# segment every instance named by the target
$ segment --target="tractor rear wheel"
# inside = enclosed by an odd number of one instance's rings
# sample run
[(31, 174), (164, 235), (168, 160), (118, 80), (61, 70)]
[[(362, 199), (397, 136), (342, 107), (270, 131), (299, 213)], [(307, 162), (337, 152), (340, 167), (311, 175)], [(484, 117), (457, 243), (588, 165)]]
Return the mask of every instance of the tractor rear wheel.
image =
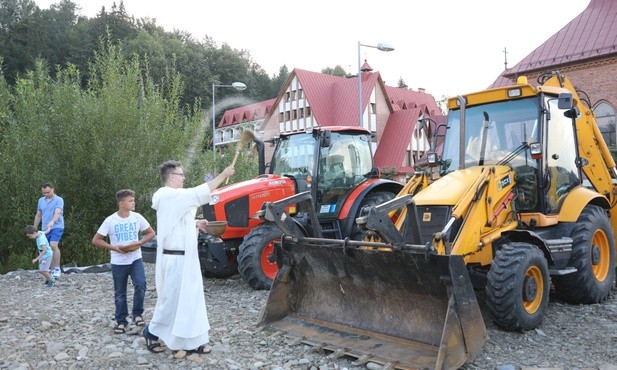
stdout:
[(238, 269), (242, 277), (253, 289), (260, 290), (266, 290), (270, 289), (272, 282), (278, 271), (278, 267), (276, 262), (271, 262), (269, 256), (274, 253), (274, 242), (281, 239), (282, 232), (274, 223), (264, 223), (254, 228), (245, 236), (243, 241), (239, 248), (237, 259), (238, 263)]
[(550, 284), (548, 268), (548, 263), (542, 251), (532, 244), (517, 242), (505, 244), (497, 251), (488, 274), (488, 280), (485, 290), (488, 309), (495, 322), (506, 330), (517, 331), (523, 331), (533, 329), (540, 325), (548, 305)]
[(354, 219), (354, 221), (351, 233), (351, 239), (360, 241), (364, 239), (367, 233), (367, 230), (361, 230), (357, 223), (356, 224), (355, 219), (364, 215), (368, 213), (367, 208), (378, 205), (386, 202), (393, 199), (397, 195), (391, 192), (381, 191), (377, 191), (372, 193), (367, 194), (365, 198), (362, 201), (357, 214)]
[(603, 302), (609, 296), (615, 276), (615, 239), (609, 218), (605, 210), (597, 206), (589, 205), (584, 209), (571, 232), (571, 236), (573, 240), (572, 253), (570, 257), (569, 266), (575, 267), (577, 271), (570, 274), (553, 277), (556, 293), (566, 302), (577, 304), (587, 304)]

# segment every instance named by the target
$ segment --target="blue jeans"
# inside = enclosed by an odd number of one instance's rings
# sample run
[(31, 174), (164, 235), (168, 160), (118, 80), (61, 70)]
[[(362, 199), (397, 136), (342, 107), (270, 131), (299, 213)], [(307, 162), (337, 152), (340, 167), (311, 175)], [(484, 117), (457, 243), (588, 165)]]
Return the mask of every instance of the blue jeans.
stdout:
[(134, 290), (132, 315), (133, 319), (137, 316), (142, 316), (144, 309), (144, 302), (146, 287), (146, 279), (143, 261), (141, 258), (136, 260), (131, 265), (111, 265), (111, 270), (114, 283), (115, 309), (115, 319), (117, 323), (127, 325), (128, 308), (127, 301), (127, 288), (128, 278), (130, 275)]

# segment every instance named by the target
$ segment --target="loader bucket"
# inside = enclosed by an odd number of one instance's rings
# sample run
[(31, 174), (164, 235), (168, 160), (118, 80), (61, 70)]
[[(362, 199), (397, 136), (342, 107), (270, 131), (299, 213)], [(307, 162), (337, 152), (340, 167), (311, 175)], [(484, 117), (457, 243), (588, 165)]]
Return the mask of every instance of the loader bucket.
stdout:
[(355, 364), (373, 362), (399, 369), (456, 369), (472, 359), (480, 350), (486, 335), (484, 323), (463, 259), (459, 256), (443, 256), (405, 251), (392, 251), (344, 248), (340, 245), (285, 241), (283, 246), (277, 246), (277, 257), (280, 265), (258, 323), (287, 333), (298, 341), (343, 355), (359, 358)]

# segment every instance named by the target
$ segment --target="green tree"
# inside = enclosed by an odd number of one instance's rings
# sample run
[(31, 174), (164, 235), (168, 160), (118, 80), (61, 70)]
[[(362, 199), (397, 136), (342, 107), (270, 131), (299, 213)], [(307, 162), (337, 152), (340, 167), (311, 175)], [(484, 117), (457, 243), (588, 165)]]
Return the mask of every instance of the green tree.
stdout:
[(333, 68), (329, 67), (322, 69), (321, 73), (326, 74), (332, 75), (340, 77), (347, 77), (347, 73), (342, 66), (338, 65)]
[[(108, 257), (104, 251), (90, 246), (90, 239), (103, 219), (116, 209), (114, 194), (120, 188), (132, 188), (138, 193), (137, 210), (155, 223), (155, 215), (149, 206), (152, 192), (160, 186), (156, 166), (167, 159), (179, 159), (190, 169), (196, 163), (207, 160), (202, 151), (186, 151), (203, 139), (197, 134), (206, 120), (198, 109), (181, 106), (182, 80), (177, 71), (169, 70), (160, 83), (156, 83), (141, 67), (142, 63), (137, 58), (125, 59), (119, 46), (107, 41), (96, 55), (90, 66), (89, 86), (82, 87), (79, 69), (71, 65), (57, 70), (56, 78), (52, 78), (43, 61), (36, 61), (34, 70), (17, 79), (13, 93), (4, 80), (0, 84), (0, 95), (11, 104), (0, 103), (0, 119), (3, 131), (0, 154), (3, 165), (0, 169), (0, 191), (11, 195), (8, 199), (11, 206), (0, 208), (0, 273), (20, 267), (30, 268), (34, 248), (22, 233), (23, 226), (32, 223), (41, 183), (49, 181), (55, 184), (57, 193), (65, 199), (66, 228), (62, 243), (63, 261), (83, 265), (105, 262)], [(188, 170), (187, 184), (201, 182), (204, 174)]]
[(288, 67), (284, 65), (279, 68), (279, 73), (272, 78), (273, 86), (276, 90), (277, 95), (278, 93), (286, 81), (290, 74)]

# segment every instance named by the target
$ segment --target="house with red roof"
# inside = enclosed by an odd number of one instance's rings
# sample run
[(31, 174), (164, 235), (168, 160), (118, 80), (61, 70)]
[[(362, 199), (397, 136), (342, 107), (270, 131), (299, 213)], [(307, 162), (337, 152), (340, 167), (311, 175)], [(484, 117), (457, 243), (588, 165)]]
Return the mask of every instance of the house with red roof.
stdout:
[(582, 98), (587, 100), (595, 115), (606, 142), (610, 146), (615, 146), (617, 142), (615, 130), (615, 110), (617, 106), (617, 0), (591, 0), (585, 10), (514, 66), (505, 70), (490, 87), (506, 86), (513, 83), (520, 76), (526, 76), (532, 84), (540, 74), (556, 70), (568, 77), (577, 89), (583, 91)]
[[(291, 72), (274, 102), (272, 110), (265, 118), (260, 129), (263, 139), (267, 140), (285, 133), (310, 130), (315, 127), (342, 126), (362, 126), (374, 133), (374, 165), (380, 169), (389, 168), (397, 180), (403, 181), (413, 173), (414, 164), (423, 161), (426, 152), (430, 146), (431, 125), (418, 125), (419, 120), (432, 117), (434, 122), (443, 115), (433, 97), (422, 89), (415, 91), (404, 88), (386, 86), (379, 72), (372, 72), (372, 68), (365, 62), (361, 69), (362, 105), (362, 121), (360, 117), (358, 91), (359, 85), (358, 76), (341, 77), (297, 69)], [(270, 158), (272, 149), (266, 146), (266, 158)]]
[(264, 119), (268, 116), (272, 109), (275, 99), (271, 99), (264, 101), (255, 103), (232, 109), (226, 111), (216, 126), (214, 134), (214, 146), (222, 148), (238, 141), (243, 130), (247, 129), (255, 132), (259, 131)]

